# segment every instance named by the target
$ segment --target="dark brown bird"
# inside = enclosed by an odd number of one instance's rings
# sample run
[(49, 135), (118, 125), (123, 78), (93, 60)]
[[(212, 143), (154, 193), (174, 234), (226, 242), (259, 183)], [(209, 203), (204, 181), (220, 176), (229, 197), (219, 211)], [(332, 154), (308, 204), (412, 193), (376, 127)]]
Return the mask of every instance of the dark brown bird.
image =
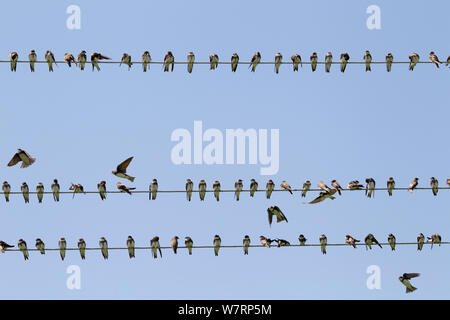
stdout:
[(133, 159), (133, 157), (130, 157), (121, 163), (117, 166), (116, 170), (112, 171), (113, 174), (121, 178), (127, 179), (132, 182), (134, 182), (135, 178), (126, 174), (126, 170), (128, 166)]

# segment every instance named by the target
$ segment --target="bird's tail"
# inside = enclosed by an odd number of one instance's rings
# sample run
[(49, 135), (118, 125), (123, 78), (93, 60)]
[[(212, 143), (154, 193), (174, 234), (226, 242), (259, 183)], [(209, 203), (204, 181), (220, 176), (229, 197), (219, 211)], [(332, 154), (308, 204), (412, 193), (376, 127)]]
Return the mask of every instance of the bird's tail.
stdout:
[(134, 182), (135, 178), (135, 177), (128, 176), (127, 179), (132, 182)]
[(411, 285), (411, 288), (407, 287), (406, 288), (406, 293), (409, 293), (414, 291), (418, 289), (417, 288)]

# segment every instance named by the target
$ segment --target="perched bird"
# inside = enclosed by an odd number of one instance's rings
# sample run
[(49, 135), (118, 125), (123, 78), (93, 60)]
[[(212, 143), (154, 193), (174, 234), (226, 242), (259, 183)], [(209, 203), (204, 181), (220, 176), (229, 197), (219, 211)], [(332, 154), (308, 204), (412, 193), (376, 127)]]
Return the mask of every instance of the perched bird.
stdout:
[(14, 247), (14, 245), (10, 245), (7, 243), (3, 241), (0, 241), (0, 252), (4, 253), (8, 248), (10, 248)]
[(62, 237), (58, 242), (59, 247), (60, 251), (60, 255), (62, 260), (64, 260), (66, 251), (66, 241), (64, 237)]
[(186, 236), (185, 239), (185, 245), (187, 248), (190, 256), (191, 255), (192, 255), (193, 240), (188, 236)]
[(239, 200), (241, 190), (242, 192), (243, 187), (243, 183), (241, 179), (238, 179), (235, 183), (234, 188), (235, 186), (235, 197), (238, 202)]
[(432, 188), (433, 195), (436, 196), (437, 196), (438, 190), (438, 180), (436, 178), (432, 177), (430, 179), (430, 184)]
[(129, 257), (130, 259), (135, 257), (135, 242), (131, 235), (129, 235), (127, 239), (126, 244), (128, 249)]
[(344, 73), (348, 62), (350, 57), (349, 58), (349, 54), (345, 52), (346, 53), (342, 53), (340, 57), (341, 67), (341, 69), (340, 69), (342, 73)]
[(83, 50), (78, 54), (77, 58), (79, 66), (82, 71), (84, 70), (87, 59), (86, 51), (84, 50)]
[(28, 260), (29, 258), (29, 256), (26, 242), (22, 239), (19, 239), (18, 242), (18, 247), (23, 254), (24, 256), (24, 260)]
[(98, 183), (97, 186), (101, 199), (104, 200), (106, 199), (106, 181), (102, 181)]
[(338, 191), (335, 189), (333, 189), (329, 192), (320, 192), (318, 197), (317, 197), (308, 203), (311, 204), (313, 204), (321, 202), (327, 199), (328, 198), (332, 200), (336, 199), (335, 198), (333, 195)]
[(390, 53), (389, 52), (386, 56), (386, 64), (387, 72), (390, 72), (391, 71), (391, 67), (393, 62), (393, 55)]
[(432, 250), (433, 244), (439, 244), (440, 247), (441, 241), (442, 239), (440, 235), (436, 233), (437, 234), (433, 234), (431, 237), (427, 237), (428, 242), (431, 242), (431, 248)]
[(37, 55), (35, 51), (36, 50), (31, 50), (29, 54), (28, 55), (29, 60), (30, 64), (30, 71), (33, 72), (35, 71), (35, 63), (37, 60)]
[(93, 70), (94, 72), (94, 67), (98, 70), (96, 71), (100, 71), (100, 68), (98, 62), (100, 60), (111, 60), (111, 58), (105, 56), (100, 53), (94, 52), (91, 55), (92, 72)]
[(376, 184), (374, 179), (372, 178), (366, 178), (366, 186), (365, 193), (367, 197), (371, 198), (373, 193), (373, 197), (374, 196), (375, 188), (375, 184)]
[(424, 242), (425, 242), (425, 238), (423, 234), (421, 232), (417, 237), (418, 249), (416, 250), (420, 251), (422, 250)]
[(354, 247), (355, 249), (356, 247), (356, 243), (361, 241), (359, 240), (358, 240), (351, 236), (347, 234), (346, 236), (345, 234), (346, 241), (345, 239), (345, 243)]
[(372, 57), (369, 51), (370, 50), (366, 50), (363, 58), (365, 62), (366, 67), (365, 71), (368, 72), (366, 71), (371, 71), (371, 65), (370, 65), (372, 61)]
[(279, 73), (279, 69), (282, 61), (282, 54), (278, 52), (275, 56), (275, 71), (277, 75)]
[(153, 179), (149, 187), (149, 192), (150, 190), (149, 196), (149, 200), (155, 200), (157, 195), (158, 185), (157, 179)]
[(101, 237), (99, 241), (99, 247), (100, 245), (102, 255), (105, 260), (108, 259), (108, 247), (107, 240), (103, 237)]
[(134, 182), (135, 178), (126, 174), (126, 170), (128, 166), (133, 159), (133, 157), (130, 157), (121, 163), (117, 166), (116, 170), (113, 170), (112, 173), (118, 177), (122, 178), (127, 179), (132, 182)]
[(117, 189), (121, 192), (125, 192), (131, 195), (133, 194), (129, 191), (131, 190), (135, 190), (137, 188), (132, 187), (128, 187), (125, 185), (119, 182), (117, 182)]
[(191, 201), (192, 194), (193, 188), (193, 181), (192, 183), (191, 179), (187, 179), (186, 182), (186, 192), (187, 200), (190, 201)]
[(41, 254), (45, 254), (45, 245), (43, 241), (39, 238), (37, 238), (36, 241), (35, 245), (36, 249), (38, 249)]
[(189, 52), (187, 56), (187, 60), (188, 64), (187, 65), (187, 69), (188, 73), (192, 73), (193, 68), (195, 59), (195, 56), (193, 52)]
[(259, 51), (256, 51), (251, 60), (251, 63), (249, 67), (251, 66), (252, 68), (251, 72), (255, 72), (255, 70), (258, 64), (260, 63), (261, 59), (261, 55)]
[(389, 196), (392, 196), (392, 192), (395, 187), (395, 182), (393, 178), (394, 177), (389, 177), (389, 179), (387, 181), (387, 189)]
[(311, 186), (311, 182), (308, 180), (307, 180), (303, 183), (302, 190), (303, 188), (302, 192), (301, 197), (306, 197), (307, 192), (309, 191)]
[(323, 181), (319, 181), (318, 184), (318, 188), (322, 190), (323, 190), (328, 193), (332, 191), (331, 190)]
[(337, 181), (338, 180), (332, 180), (331, 183), (333, 188), (337, 191), (340, 196), (341, 194), (341, 192), (343, 189)]
[(250, 184), (250, 197), (254, 197), (255, 192), (258, 190), (258, 184), (255, 179), (251, 179)]
[(84, 187), (80, 184), (74, 184), (72, 183), (70, 188), (68, 189), (73, 191), (73, 199), (75, 195), (77, 193), (85, 193), (84, 191)]
[(404, 273), (403, 275), (399, 277), (399, 281), (406, 287), (406, 293), (409, 293), (414, 291), (418, 289), (417, 288), (411, 285), (410, 281), (409, 280), (416, 277), (420, 276), (420, 273)]
[[(85, 258), (86, 247), (86, 243), (85, 240), (83, 238), (79, 238), (77, 245), (79, 249), (80, 255), (83, 261)], [(107, 251), (106, 254), (107, 256)], [(106, 243), (106, 240), (105, 241)]]
[(219, 235), (215, 235), (214, 238), (213, 242), (214, 248), (215, 257), (216, 256), (218, 256), (219, 251), (221, 244), (221, 239)]
[(239, 62), (239, 57), (237, 53), (233, 53), (232, 57), (231, 58), (231, 68), (232, 72), (236, 72), (237, 67)]
[(301, 56), (299, 54), (295, 54), (291, 56), (291, 58), (293, 65), (293, 71), (297, 71), (298, 73), (298, 65), (300, 64), (302, 67), (302, 63)]
[(132, 59), (130, 55), (126, 53), (123, 53), (121, 60), (120, 64), (119, 62), (119, 66), (120, 68), (121, 64), (124, 64), (128, 66), (128, 72), (131, 68), (132, 64)]
[(43, 200), (44, 190), (44, 186), (42, 182), (39, 182), (36, 187), (36, 190), (39, 204), (40, 202), (41, 204)]
[(248, 255), (248, 249), (250, 245), (250, 239), (248, 235), (245, 235), (243, 239), (243, 245), (244, 251), (244, 255)]
[(439, 64), (443, 63), (439, 61), (439, 59), (436, 54), (432, 51), (431, 51), (429, 55), (429, 60), (435, 64), (437, 68), (439, 68)]
[(368, 246), (369, 249), (373, 249), (371, 247), (373, 243), (377, 244), (381, 249), (382, 247), (380, 243), (379, 243), (373, 235), (374, 234), (369, 234), (365, 237), (366, 251)]
[(289, 241), (282, 239), (278, 239), (274, 240), (277, 242), (277, 247), (286, 246), (290, 246), (290, 245)]
[(260, 236), (260, 243), (264, 246), (270, 248), (271, 246), (271, 242), (274, 241), (270, 239), (263, 236)]
[(307, 240), (303, 234), (300, 234), (298, 239), (300, 244), (300, 246), (305, 246), (305, 244)]
[(4, 194), (6, 202), (9, 202), (9, 196), (11, 189), (11, 188), (10, 184), (6, 181), (4, 181), (2, 185), (2, 190)]
[(53, 64), (54, 62), (56, 66), (56, 61), (53, 54), (50, 50), (47, 50), (45, 54), (45, 59), (48, 65), (49, 71), (49, 72), (53, 72)]
[(449, 187), (450, 185), (450, 178), (447, 178), (446, 182)]
[(359, 181), (357, 180), (353, 180), (348, 183), (348, 189), (353, 190), (361, 190), (363, 189), (363, 185), (359, 184)]
[(218, 66), (219, 58), (217, 54), (212, 54), (209, 56), (210, 62), (210, 70), (215, 70)]
[(199, 183), (199, 196), (201, 201), (204, 201), (206, 193), (206, 190), (207, 186), (205, 180), (202, 179)]
[(171, 70), (173, 73), (174, 65), (174, 57), (171, 51), (168, 51), (164, 57), (164, 72), (168, 72), (169, 70), (169, 66), (171, 66)]
[(275, 186), (274, 182), (270, 179), (269, 179), (266, 185), (266, 198), (269, 199), (270, 199), (272, 193), (275, 187)]
[(157, 250), (159, 250), (160, 256), (162, 259), (162, 253), (159, 242), (159, 238), (158, 236), (154, 236), (150, 241), (150, 245), (152, 249), (153, 255), (153, 256), (156, 260), (157, 256)]
[(29, 188), (26, 182), (23, 182), (21, 186), (21, 191), (23, 195), (25, 203), (29, 203)]
[(177, 253), (178, 244), (178, 240), (179, 238), (180, 237), (176, 236), (172, 238), (171, 241), (171, 246), (175, 254)]
[(410, 61), (409, 70), (412, 71), (414, 70), (414, 68), (419, 61), (420, 58), (418, 54), (416, 53), (411, 53), (409, 56)]
[(142, 55), (142, 60), (143, 72), (146, 72), (147, 70), (147, 65), (149, 69), (150, 67), (151, 57), (149, 51), (145, 51)]
[(331, 52), (327, 52), (326, 56), (325, 57), (325, 68), (326, 72), (330, 72), (330, 70), (332, 62), (332, 56)]
[(316, 69), (318, 60), (318, 56), (316, 52), (315, 53), (314, 51), (310, 57), (311, 66), (313, 73)]
[(215, 180), (213, 184), (214, 196), (215, 197), (217, 201), (219, 201), (220, 189), (221, 186), (219, 181)]
[(293, 194), (292, 188), (291, 187), (287, 182), (283, 180), (280, 185), (282, 189), (289, 191), (290, 194)]
[(19, 149), (18, 148), (17, 154), (16, 152), (10, 161), (9, 160), (8, 166), (13, 166), (17, 164), (18, 162), (22, 161), (21, 168), (26, 168), (34, 163), (36, 159), (31, 157), (25, 150)]
[(284, 221), (288, 222), (287, 218), (278, 206), (272, 206), (267, 209), (268, 216), (269, 226), (271, 226), (274, 214), (276, 216), (277, 220), (276, 222), (278, 223)]
[(77, 65), (76, 61), (74, 57), (71, 53), (65, 53), (64, 56), (64, 61), (69, 65), (67, 66), (71, 67), (71, 65), (73, 62), (76, 66)]
[(324, 234), (322, 234), (319, 239), (321, 247), (321, 252), (324, 254), (326, 254), (327, 238)]
[(388, 236), (388, 242), (390, 245), (393, 252), (395, 250), (396, 240), (395, 236), (391, 233), (389, 233)]
[(411, 194), (415, 188), (416, 188), (418, 184), (418, 180), (419, 180), (418, 178), (414, 178), (410, 183), (408, 189), (410, 190)]
[(60, 185), (59, 184), (57, 179), (54, 179), (51, 185), (51, 189), (53, 194), (54, 201), (59, 202)]
[(11, 71), (16, 72), (17, 66), (18, 57), (19, 57), (17, 52), (11, 52), (9, 56), (11, 67)]

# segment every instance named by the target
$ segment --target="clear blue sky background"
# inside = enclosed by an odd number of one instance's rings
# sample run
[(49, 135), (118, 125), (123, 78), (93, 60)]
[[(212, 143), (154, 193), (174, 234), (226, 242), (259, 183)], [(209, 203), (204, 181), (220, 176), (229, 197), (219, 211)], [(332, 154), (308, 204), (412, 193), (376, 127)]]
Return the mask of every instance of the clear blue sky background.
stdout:
[[(442, 186), (450, 175), (448, 167), (448, 89), (450, 69), (421, 64), (411, 73), (406, 65), (394, 65), (391, 73), (386, 73), (384, 65), (374, 65), (371, 73), (364, 72), (364, 66), (351, 64), (343, 75), (336, 64), (328, 75), (322, 66), (313, 74), (308, 64), (295, 73), (285, 64), (277, 76), (271, 66), (259, 66), (254, 74), (241, 64), (235, 74), (224, 64), (212, 73), (207, 66), (195, 66), (193, 74), (186, 73), (186, 66), (176, 65), (174, 73), (163, 73), (160, 65), (152, 65), (150, 72), (143, 73), (137, 64), (130, 72), (115, 65), (103, 65), (100, 73), (60, 65), (51, 74), (43, 64), (32, 75), (27, 65), (19, 65), (17, 73), (10, 73), (8, 64), (1, 64), (2, 84), (0, 125), (4, 134), (0, 156), (0, 176), (17, 191), (25, 180), (33, 190), (40, 180), (48, 190), (55, 176), (66, 190), (71, 182), (84, 184), (85, 189), (94, 190), (102, 178), (112, 190), (118, 180), (111, 172), (119, 162), (130, 156), (135, 157), (128, 170), (137, 177), (133, 186), (146, 190), (152, 178), (157, 178), (161, 189), (182, 189), (188, 176), (197, 184), (203, 177), (210, 187), (215, 178), (229, 189), (239, 177), (248, 185), (253, 177), (263, 186), (269, 177), (259, 175), (259, 165), (176, 166), (170, 161), (171, 133), (175, 128), (193, 129), (193, 120), (202, 120), (205, 128), (280, 129), (280, 171), (272, 179), (278, 184), (284, 179), (297, 188), (308, 178), (312, 181), (337, 179), (343, 185), (354, 179), (375, 178), (380, 187), (392, 175), (400, 186), (407, 186), (413, 177), (420, 177), (420, 186), (428, 186), (431, 175), (438, 178)], [(127, 1), (75, 1), (5, 2), (0, 13), (1, 58), (5, 60), (13, 49), (23, 58), (34, 48), (41, 59), (48, 48), (61, 60), (64, 52), (99, 51), (118, 61), (124, 51), (139, 59), (144, 50), (150, 50), (153, 59), (160, 61), (167, 50), (172, 50), (176, 60), (185, 60), (189, 50), (195, 52), (197, 60), (207, 60), (210, 53), (216, 52), (224, 62), (236, 51), (245, 62), (259, 49), (264, 61), (272, 61), (276, 52), (282, 52), (286, 62), (297, 51), (306, 61), (314, 50), (322, 60), (328, 50), (336, 58), (346, 50), (353, 61), (361, 60), (367, 48), (375, 60), (383, 60), (389, 50), (397, 60), (406, 60), (411, 52), (418, 52), (424, 61), (432, 49), (443, 61), (450, 54), (448, 13), (450, 5), (447, 1), (424, 2), (390, 1), (346, 1), (345, 6), (335, 1), (223, 1), (214, 3), (206, 1)], [(330, 248), (324, 257), (319, 248), (253, 249), (245, 257), (240, 249), (223, 249), (216, 258), (211, 250), (197, 249), (191, 257), (183, 250), (176, 256), (165, 250), (162, 259), (153, 259), (149, 251), (138, 251), (134, 261), (123, 251), (110, 252), (110, 260), (104, 261), (99, 251), (89, 252), (82, 262), (78, 252), (69, 252), (63, 263), (55, 251), (42, 256), (34, 251), (27, 263), (18, 252), (0, 255), (3, 272), (1, 298), (43, 298), (250, 299), (332, 299), (449, 298), (447, 272), (450, 261), (450, 248), (443, 246), (417, 252), (415, 246), (403, 247), (392, 253), (389, 248), (367, 250), (346, 247)], [(436, 198), (430, 191), (397, 192), (390, 199), (385, 192), (377, 192), (374, 199), (366, 199), (363, 193), (347, 193), (337, 200), (314, 206), (304, 204), (299, 194), (277, 193), (268, 201), (261, 192), (252, 200), (246, 193), (238, 203), (227, 193), (218, 204), (209, 193), (205, 202), (199, 202), (197, 194), (189, 204), (183, 194), (161, 194), (151, 203), (145, 195), (109, 195), (105, 202), (96, 195), (78, 196), (65, 195), (58, 204), (48, 194), (40, 205), (34, 195), (30, 204), (24, 204), (21, 195), (12, 196), (10, 203), (0, 202), (2, 216), (1, 239), (15, 244), (23, 237), (31, 248), (40, 236), (48, 247), (56, 247), (60, 236), (64, 236), (72, 247), (80, 236), (91, 246), (98, 246), (98, 239), (104, 235), (111, 246), (123, 246), (130, 233), (139, 245), (149, 245), (149, 238), (159, 234), (162, 244), (168, 245), (172, 236), (191, 236), (196, 244), (211, 244), (214, 234), (220, 235), (224, 244), (240, 244), (245, 233), (257, 244), (259, 235), (284, 238), (294, 243), (301, 232), (313, 243), (325, 232), (330, 242), (343, 242), (346, 232), (362, 240), (370, 232), (383, 242), (391, 231), (399, 241), (415, 241), (417, 234), (441, 233), (445, 242), (450, 236), (449, 193), (443, 189)], [(38, 159), (29, 169), (5, 166), (18, 147), (23, 147)], [(371, 31), (366, 28), (366, 8), (374, 3), (381, 7), (382, 29)], [(404, 272), (422, 272), (422, 276), (413, 282), (420, 290), (407, 297), (397, 277)], [(67, 30), (65, 9), (72, 3), (81, 6), (81, 30)], [(366, 289), (366, 267), (373, 264), (381, 266), (381, 290)], [(269, 226), (266, 217), (267, 206), (280, 205), (290, 223)], [(81, 290), (66, 289), (66, 268), (70, 265), (81, 266)]]

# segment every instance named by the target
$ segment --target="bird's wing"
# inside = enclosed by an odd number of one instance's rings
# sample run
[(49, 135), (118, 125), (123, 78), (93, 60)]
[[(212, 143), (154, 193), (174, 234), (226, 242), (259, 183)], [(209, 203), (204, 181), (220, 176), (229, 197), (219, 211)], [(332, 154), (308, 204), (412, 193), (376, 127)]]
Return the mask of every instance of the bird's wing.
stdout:
[(272, 223), (273, 214), (272, 211), (269, 209), (267, 209), (268, 215), (268, 219), (270, 226)]
[(8, 164), (8, 166), (13, 166), (19, 162), (21, 161), (20, 157), (18, 153), (16, 153), (13, 157)]
[(132, 161), (133, 157), (131, 157), (127, 159), (121, 163), (117, 166), (117, 171), (122, 172), (126, 172), (126, 170), (131, 161)]
[(403, 276), (403, 278), (408, 279), (414, 278), (420, 276), (420, 273), (404, 273)]
[(325, 193), (321, 192), (318, 197), (317, 197), (311, 201), (310, 200), (309, 204), (313, 204), (318, 203), (324, 201), (326, 197), (325, 196), (324, 197)]

